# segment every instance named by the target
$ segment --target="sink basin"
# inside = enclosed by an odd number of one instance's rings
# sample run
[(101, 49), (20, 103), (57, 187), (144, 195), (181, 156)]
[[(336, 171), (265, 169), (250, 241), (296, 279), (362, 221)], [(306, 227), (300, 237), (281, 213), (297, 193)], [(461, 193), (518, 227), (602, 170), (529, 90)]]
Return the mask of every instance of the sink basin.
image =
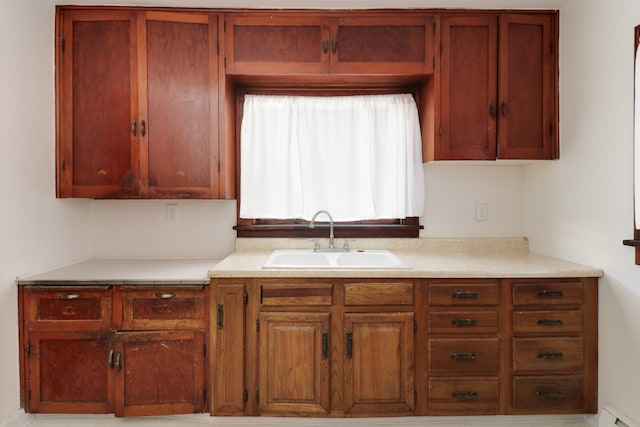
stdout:
[(315, 252), (308, 250), (274, 250), (263, 267), (266, 269), (407, 269), (410, 267), (403, 263), (396, 255), (389, 251), (385, 250), (352, 251), (348, 252)]

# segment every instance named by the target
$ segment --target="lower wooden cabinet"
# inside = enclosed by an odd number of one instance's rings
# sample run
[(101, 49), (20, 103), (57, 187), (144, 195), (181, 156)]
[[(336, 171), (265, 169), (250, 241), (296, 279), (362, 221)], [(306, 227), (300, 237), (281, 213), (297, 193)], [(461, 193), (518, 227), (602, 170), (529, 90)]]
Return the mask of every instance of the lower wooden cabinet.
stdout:
[(205, 340), (208, 318), (205, 308), (209, 288), (198, 286), (20, 286), (19, 293), (22, 376), (22, 395), (25, 411), (36, 413), (114, 413), (118, 416), (168, 414), (202, 412), (206, 407), (206, 383), (207, 361)]
[(541, 279), (347, 279), (272, 278), (212, 279), (212, 308), (218, 316), (212, 339), (216, 348), (212, 355), (212, 415), (242, 415), (349, 417), (427, 415), (483, 415), (596, 413), (597, 406), (597, 278)]

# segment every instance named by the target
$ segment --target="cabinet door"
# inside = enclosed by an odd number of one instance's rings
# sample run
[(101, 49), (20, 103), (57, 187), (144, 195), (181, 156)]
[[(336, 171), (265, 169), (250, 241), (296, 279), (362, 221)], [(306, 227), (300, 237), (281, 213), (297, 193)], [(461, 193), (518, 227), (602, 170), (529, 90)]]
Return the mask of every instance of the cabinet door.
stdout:
[(245, 350), (244, 346), (245, 328), (245, 284), (241, 282), (231, 283), (213, 283), (212, 329), (212, 370), (213, 374), (212, 383), (214, 387), (212, 398), (212, 415), (243, 415), (244, 408), (245, 374)]
[(414, 313), (409, 312), (401, 313), (345, 313), (345, 348), (346, 356), (344, 369), (345, 379), (345, 413), (411, 414), (415, 408), (414, 393)]
[(136, 22), (131, 11), (65, 11), (60, 15), (57, 54), (57, 76), (56, 87), (58, 95), (57, 164), (57, 197), (98, 197), (106, 198), (133, 197), (137, 195), (138, 157), (131, 129), (137, 108), (137, 87), (135, 42), (136, 38)]
[(143, 196), (153, 198), (216, 198), (218, 194), (217, 109), (217, 18), (213, 16), (181, 13), (145, 12), (143, 30), (139, 32), (139, 66), (141, 75), (140, 96), (142, 103), (140, 109), (141, 179)]
[(387, 16), (381, 17), (340, 17), (332, 20), (331, 37), (331, 51), (330, 72), (336, 74), (429, 74), (433, 72), (433, 25), (434, 21), (433, 17), (423, 17)]
[(260, 313), (259, 352), (259, 409), (262, 414), (327, 414), (329, 410), (329, 345), (330, 315), (326, 313), (273, 313)]
[(442, 160), (461, 160), (465, 159), (492, 160), (496, 159), (497, 73), (497, 46), (498, 28), (496, 16), (484, 15), (480, 16), (446, 16), (442, 18), (441, 89), (441, 118), (440, 139), (435, 158)]
[(328, 74), (330, 45), (329, 36), (329, 18), (322, 16), (314, 16), (276, 15), (270, 14), (246, 16), (230, 15), (226, 17), (226, 72), (232, 74), (258, 75), (289, 74)]
[(27, 360), (29, 372), (27, 399), (27, 411), (35, 413), (111, 413), (110, 393), (111, 389), (109, 371), (107, 363), (108, 357), (110, 331), (86, 331), (84, 332), (30, 332), (28, 341)]
[(505, 14), (500, 17), (499, 87), (500, 115), (498, 133), (498, 157), (506, 159), (549, 159), (557, 157), (555, 107), (557, 72), (555, 61), (556, 56), (554, 42), (554, 15), (543, 14), (539, 15)]
[(177, 331), (173, 332), (118, 332), (114, 334), (114, 353), (110, 361), (115, 375), (115, 412), (117, 416), (155, 415), (202, 412), (204, 408), (204, 355), (204, 331)]

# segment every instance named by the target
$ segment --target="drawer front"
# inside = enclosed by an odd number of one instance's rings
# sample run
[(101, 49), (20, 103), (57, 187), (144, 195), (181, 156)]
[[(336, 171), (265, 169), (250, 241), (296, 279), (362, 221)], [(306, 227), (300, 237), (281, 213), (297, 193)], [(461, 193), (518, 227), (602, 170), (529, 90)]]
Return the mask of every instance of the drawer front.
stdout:
[(344, 305), (412, 305), (414, 302), (414, 287), (413, 283), (401, 282), (387, 282), (383, 283), (348, 283), (344, 285)]
[(515, 311), (513, 314), (513, 330), (515, 334), (546, 334), (569, 333), (581, 333), (583, 329), (583, 312), (579, 310), (571, 311), (549, 311)]
[(429, 340), (429, 357), (430, 371), (434, 373), (445, 372), (449, 374), (466, 373), (497, 373), (499, 366), (499, 342), (497, 338), (487, 338), (485, 339), (435, 339)]
[(582, 377), (578, 376), (550, 376), (546, 377), (515, 377), (514, 382), (513, 399), (514, 411), (537, 411), (560, 410), (581, 410), (583, 406), (583, 399), (582, 395), (583, 385)]
[(203, 288), (164, 288), (133, 289), (124, 289), (122, 293), (122, 300), (123, 330), (157, 330), (180, 329), (203, 329), (205, 325), (205, 292)]
[(537, 338), (533, 339), (514, 339), (514, 345), (513, 362), (514, 372), (535, 371), (577, 371), (583, 368), (583, 355), (584, 351), (582, 338), (558, 338), (554, 339), (542, 338)]
[(76, 330), (102, 329), (110, 327), (112, 314), (111, 300), (111, 291), (109, 287), (82, 288), (61, 287), (49, 289), (36, 288), (28, 289), (25, 293), (25, 316), (31, 329), (51, 329), (58, 326), (63, 329), (72, 328)]
[(580, 282), (548, 282), (526, 283), (513, 283), (513, 303), (516, 306), (529, 305), (569, 305), (582, 304), (584, 300), (583, 289), (583, 284)]
[(442, 284), (434, 283), (429, 285), (429, 304), (433, 306), (456, 306), (479, 305), (497, 305), (499, 302), (499, 288), (498, 283), (474, 284), (467, 284), (463, 283), (459, 284), (453, 283)]
[(478, 311), (434, 312), (429, 312), (429, 332), (435, 334), (439, 333), (454, 334), (494, 333), (498, 331), (498, 311)]
[(460, 415), (462, 410), (467, 415), (481, 415), (496, 414), (499, 409), (499, 383), (498, 378), (493, 377), (491, 378), (431, 378), (429, 381), (429, 410), (430, 415)]
[(299, 305), (316, 306), (327, 306), (332, 304), (333, 300), (332, 296), (333, 286), (331, 283), (311, 283), (289, 282), (280, 282), (276, 283), (265, 283), (261, 284), (261, 300), (263, 306), (295, 306)]

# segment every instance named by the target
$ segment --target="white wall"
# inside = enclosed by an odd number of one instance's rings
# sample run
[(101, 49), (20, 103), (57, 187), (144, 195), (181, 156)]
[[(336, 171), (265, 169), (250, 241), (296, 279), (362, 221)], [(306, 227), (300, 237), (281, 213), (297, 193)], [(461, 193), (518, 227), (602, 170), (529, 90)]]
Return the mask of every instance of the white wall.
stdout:
[(633, 123), (633, 50), (634, 26), (640, 24), (640, 3), (636, 0), (574, 0), (561, 10), (560, 82), (561, 104), (561, 161), (529, 166), (526, 173), (526, 232), (533, 250), (603, 268), (606, 274), (600, 282), (600, 345), (599, 354), (600, 370), (599, 405), (614, 405), (633, 420), (640, 421), (640, 368), (640, 266), (634, 266), (634, 249), (622, 245), (622, 240), (633, 237), (632, 141)]

